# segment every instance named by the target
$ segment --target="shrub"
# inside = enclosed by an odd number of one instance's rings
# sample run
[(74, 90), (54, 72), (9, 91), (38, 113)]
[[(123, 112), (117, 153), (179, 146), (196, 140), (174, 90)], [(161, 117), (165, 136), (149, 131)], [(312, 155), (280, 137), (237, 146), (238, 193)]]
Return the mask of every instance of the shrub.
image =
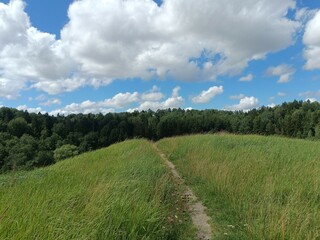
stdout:
[(79, 154), (78, 148), (75, 146), (73, 145), (68, 144), (61, 146), (62, 147), (56, 149), (54, 152), (54, 158), (56, 162), (67, 158), (73, 157)]

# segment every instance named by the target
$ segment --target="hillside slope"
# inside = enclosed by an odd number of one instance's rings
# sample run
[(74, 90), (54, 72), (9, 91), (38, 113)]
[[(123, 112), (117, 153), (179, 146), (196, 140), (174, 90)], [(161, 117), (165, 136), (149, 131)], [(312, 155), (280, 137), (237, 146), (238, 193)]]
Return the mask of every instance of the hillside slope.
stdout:
[(212, 219), (212, 224), (216, 234), (216, 239), (320, 239), (320, 143), (316, 142), (276, 137), (226, 135), (204, 135), (170, 138), (161, 140), (157, 145), (169, 158), (175, 164), (177, 169), (198, 197), (204, 202)]
[(175, 212), (178, 201), (175, 196), (175, 188), (172, 183), (170, 174), (162, 162), (158, 154), (154, 152), (149, 142), (145, 140), (133, 140), (117, 144), (105, 149), (87, 153), (74, 158), (63, 161), (51, 167), (30, 172), (25, 172), (0, 176), (0, 239), (137, 239), (187, 239), (191, 238), (190, 222), (180, 221), (180, 218), (187, 217)]

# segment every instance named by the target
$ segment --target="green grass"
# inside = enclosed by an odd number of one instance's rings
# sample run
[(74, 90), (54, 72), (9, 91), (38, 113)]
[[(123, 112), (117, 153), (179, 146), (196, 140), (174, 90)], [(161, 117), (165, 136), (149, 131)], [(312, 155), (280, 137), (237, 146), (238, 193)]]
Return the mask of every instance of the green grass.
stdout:
[(212, 219), (212, 224), (216, 234), (216, 239), (305, 239), (320, 239), (320, 143), (303, 140), (299, 140), (276, 137), (248, 136), (225, 135), (202, 135), (172, 138), (161, 140), (157, 146), (168, 155), (187, 182), (208, 208), (208, 212)]
[(192, 239), (193, 234), (189, 218), (176, 209), (181, 207), (181, 202), (177, 197), (176, 190), (172, 182), (170, 174), (149, 142), (142, 140), (133, 140), (114, 145), (108, 148), (84, 154), (77, 157), (60, 162), (53, 166), (29, 172), (22, 172), (6, 175), (0, 175), (0, 240), (13, 239), (17, 240), (25, 239), (113, 239)]

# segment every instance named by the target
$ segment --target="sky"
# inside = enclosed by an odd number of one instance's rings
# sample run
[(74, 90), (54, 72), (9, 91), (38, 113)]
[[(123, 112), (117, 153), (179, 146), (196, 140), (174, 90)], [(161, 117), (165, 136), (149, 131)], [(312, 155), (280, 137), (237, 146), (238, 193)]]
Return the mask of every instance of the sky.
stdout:
[(165, 109), (170, 108), (195, 109), (248, 110), (265, 106), (273, 107), (286, 101), (300, 100), (320, 101), (320, 0), (314, 0), (187, 0), (58, 0), (0, 0), (0, 106), (12, 107), (31, 112), (47, 112), (51, 115), (81, 113), (100, 113)]

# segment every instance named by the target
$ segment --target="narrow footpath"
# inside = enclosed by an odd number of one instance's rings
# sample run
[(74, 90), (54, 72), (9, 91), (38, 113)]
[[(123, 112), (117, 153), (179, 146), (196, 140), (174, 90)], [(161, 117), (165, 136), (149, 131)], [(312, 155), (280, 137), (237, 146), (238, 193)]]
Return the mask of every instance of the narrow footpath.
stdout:
[(180, 175), (176, 169), (175, 165), (170, 161), (168, 159), (162, 151), (158, 148), (154, 143), (153, 146), (156, 151), (170, 170), (177, 184), (183, 184), (185, 188), (183, 194), (187, 200), (187, 204), (192, 221), (197, 230), (197, 240), (210, 240), (212, 237), (212, 229), (210, 223), (210, 217), (206, 213), (206, 207), (202, 203), (196, 196), (192, 191), (190, 187), (186, 185), (184, 179)]

